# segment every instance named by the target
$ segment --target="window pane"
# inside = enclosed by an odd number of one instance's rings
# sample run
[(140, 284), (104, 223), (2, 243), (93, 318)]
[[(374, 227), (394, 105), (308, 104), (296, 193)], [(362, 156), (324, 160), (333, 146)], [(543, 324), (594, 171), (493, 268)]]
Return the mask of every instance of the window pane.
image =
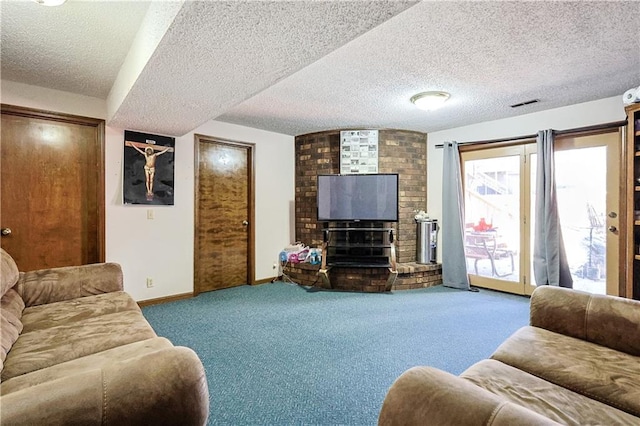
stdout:
[[(574, 283), (573, 288), (599, 294), (606, 294), (606, 214), (607, 152), (605, 146), (557, 151), (555, 155), (555, 173), (559, 215), (568, 262)], [(533, 212), (535, 207), (535, 171), (536, 161), (535, 154), (532, 159), (532, 190), (531, 217), (534, 218)], [(533, 255), (533, 238), (530, 251)], [(535, 225), (532, 219), (531, 225), (533, 230)]]
[(468, 273), (476, 275), (516, 282), (519, 281), (520, 210), (520, 156), (510, 156), (489, 159), (471, 160), (465, 162), (465, 249)]

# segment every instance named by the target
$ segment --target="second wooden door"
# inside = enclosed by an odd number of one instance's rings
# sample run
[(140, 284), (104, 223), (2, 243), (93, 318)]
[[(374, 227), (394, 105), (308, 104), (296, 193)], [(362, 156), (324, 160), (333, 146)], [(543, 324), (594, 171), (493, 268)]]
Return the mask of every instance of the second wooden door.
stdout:
[(196, 135), (197, 154), (196, 175), (195, 262), (195, 294), (203, 292), (253, 283), (253, 228), (252, 155), (253, 145), (226, 141)]

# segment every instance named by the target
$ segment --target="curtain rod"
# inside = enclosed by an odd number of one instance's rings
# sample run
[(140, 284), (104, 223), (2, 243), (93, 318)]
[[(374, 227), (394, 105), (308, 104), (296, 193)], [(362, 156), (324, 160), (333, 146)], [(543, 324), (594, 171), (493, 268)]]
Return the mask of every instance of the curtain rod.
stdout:
[[(594, 125), (571, 129), (557, 131), (553, 131), (555, 135), (562, 135), (575, 133), (579, 133), (603, 130), (613, 128), (622, 127), (627, 125), (627, 118), (625, 120)], [(507, 142), (513, 142), (517, 141), (537, 138), (537, 133), (535, 134), (498, 139), (464, 142), (458, 143), (459, 146), (468, 145), (479, 145), (496, 143)], [(439, 144), (434, 146), (437, 148), (443, 148), (444, 144)]]

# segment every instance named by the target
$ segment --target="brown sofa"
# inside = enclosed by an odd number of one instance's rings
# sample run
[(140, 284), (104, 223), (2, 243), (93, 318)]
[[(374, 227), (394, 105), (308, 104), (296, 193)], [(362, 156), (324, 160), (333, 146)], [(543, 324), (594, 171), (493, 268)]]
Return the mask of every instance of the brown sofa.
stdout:
[(0, 248), (1, 342), (0, 424), (5, 425), (28, 425), (109, 424), (119, 425), (162, 424), (202, 425), (206, 423), (209, 410), (208, 388), (203, 365), (198, 357), (191, 349), (173, 346), (166, 338), (157, 337), (136, 303), (123, 289), (121, 268), (117, 264), (109, 263), (19, 273), (14, 260)]
[(557, 424), (580, 425), (640, 425), (640, 301), (597, 295), (556, 287), (544, 286), (536, 289), (531, 298), (530, 323), (503, 342), (491, 357), (470, 367), (458, 377), (430, 367), (415, 367), (402, 374), (390, 388), (383, 404), (379, 418), (379, 425), (537, 425)]

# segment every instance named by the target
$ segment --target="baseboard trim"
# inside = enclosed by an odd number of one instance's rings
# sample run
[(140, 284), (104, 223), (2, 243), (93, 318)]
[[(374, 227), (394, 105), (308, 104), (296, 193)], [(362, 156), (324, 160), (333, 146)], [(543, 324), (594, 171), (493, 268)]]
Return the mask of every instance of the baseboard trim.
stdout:
[(186, 293), (169, 296), (153, 299), (149, 299), (136, 302), (141, 307), (149, 306), (154, 305), (181, 300), (192, 298), (194, 297), (194, 293), (193, 292), (189, 293)]
[[(186, 293), (169, 296), (153, 299), (149, 299), (136, 302), (141, 307), (149, 306), (187, 299), (195, 297), (193, 292), (189, 293)], [(274, 277), (270, 278), (267, 278), (255, 281), (252, 285), (258, 285), (270, 283), (274, 282), (279, 277)]]

